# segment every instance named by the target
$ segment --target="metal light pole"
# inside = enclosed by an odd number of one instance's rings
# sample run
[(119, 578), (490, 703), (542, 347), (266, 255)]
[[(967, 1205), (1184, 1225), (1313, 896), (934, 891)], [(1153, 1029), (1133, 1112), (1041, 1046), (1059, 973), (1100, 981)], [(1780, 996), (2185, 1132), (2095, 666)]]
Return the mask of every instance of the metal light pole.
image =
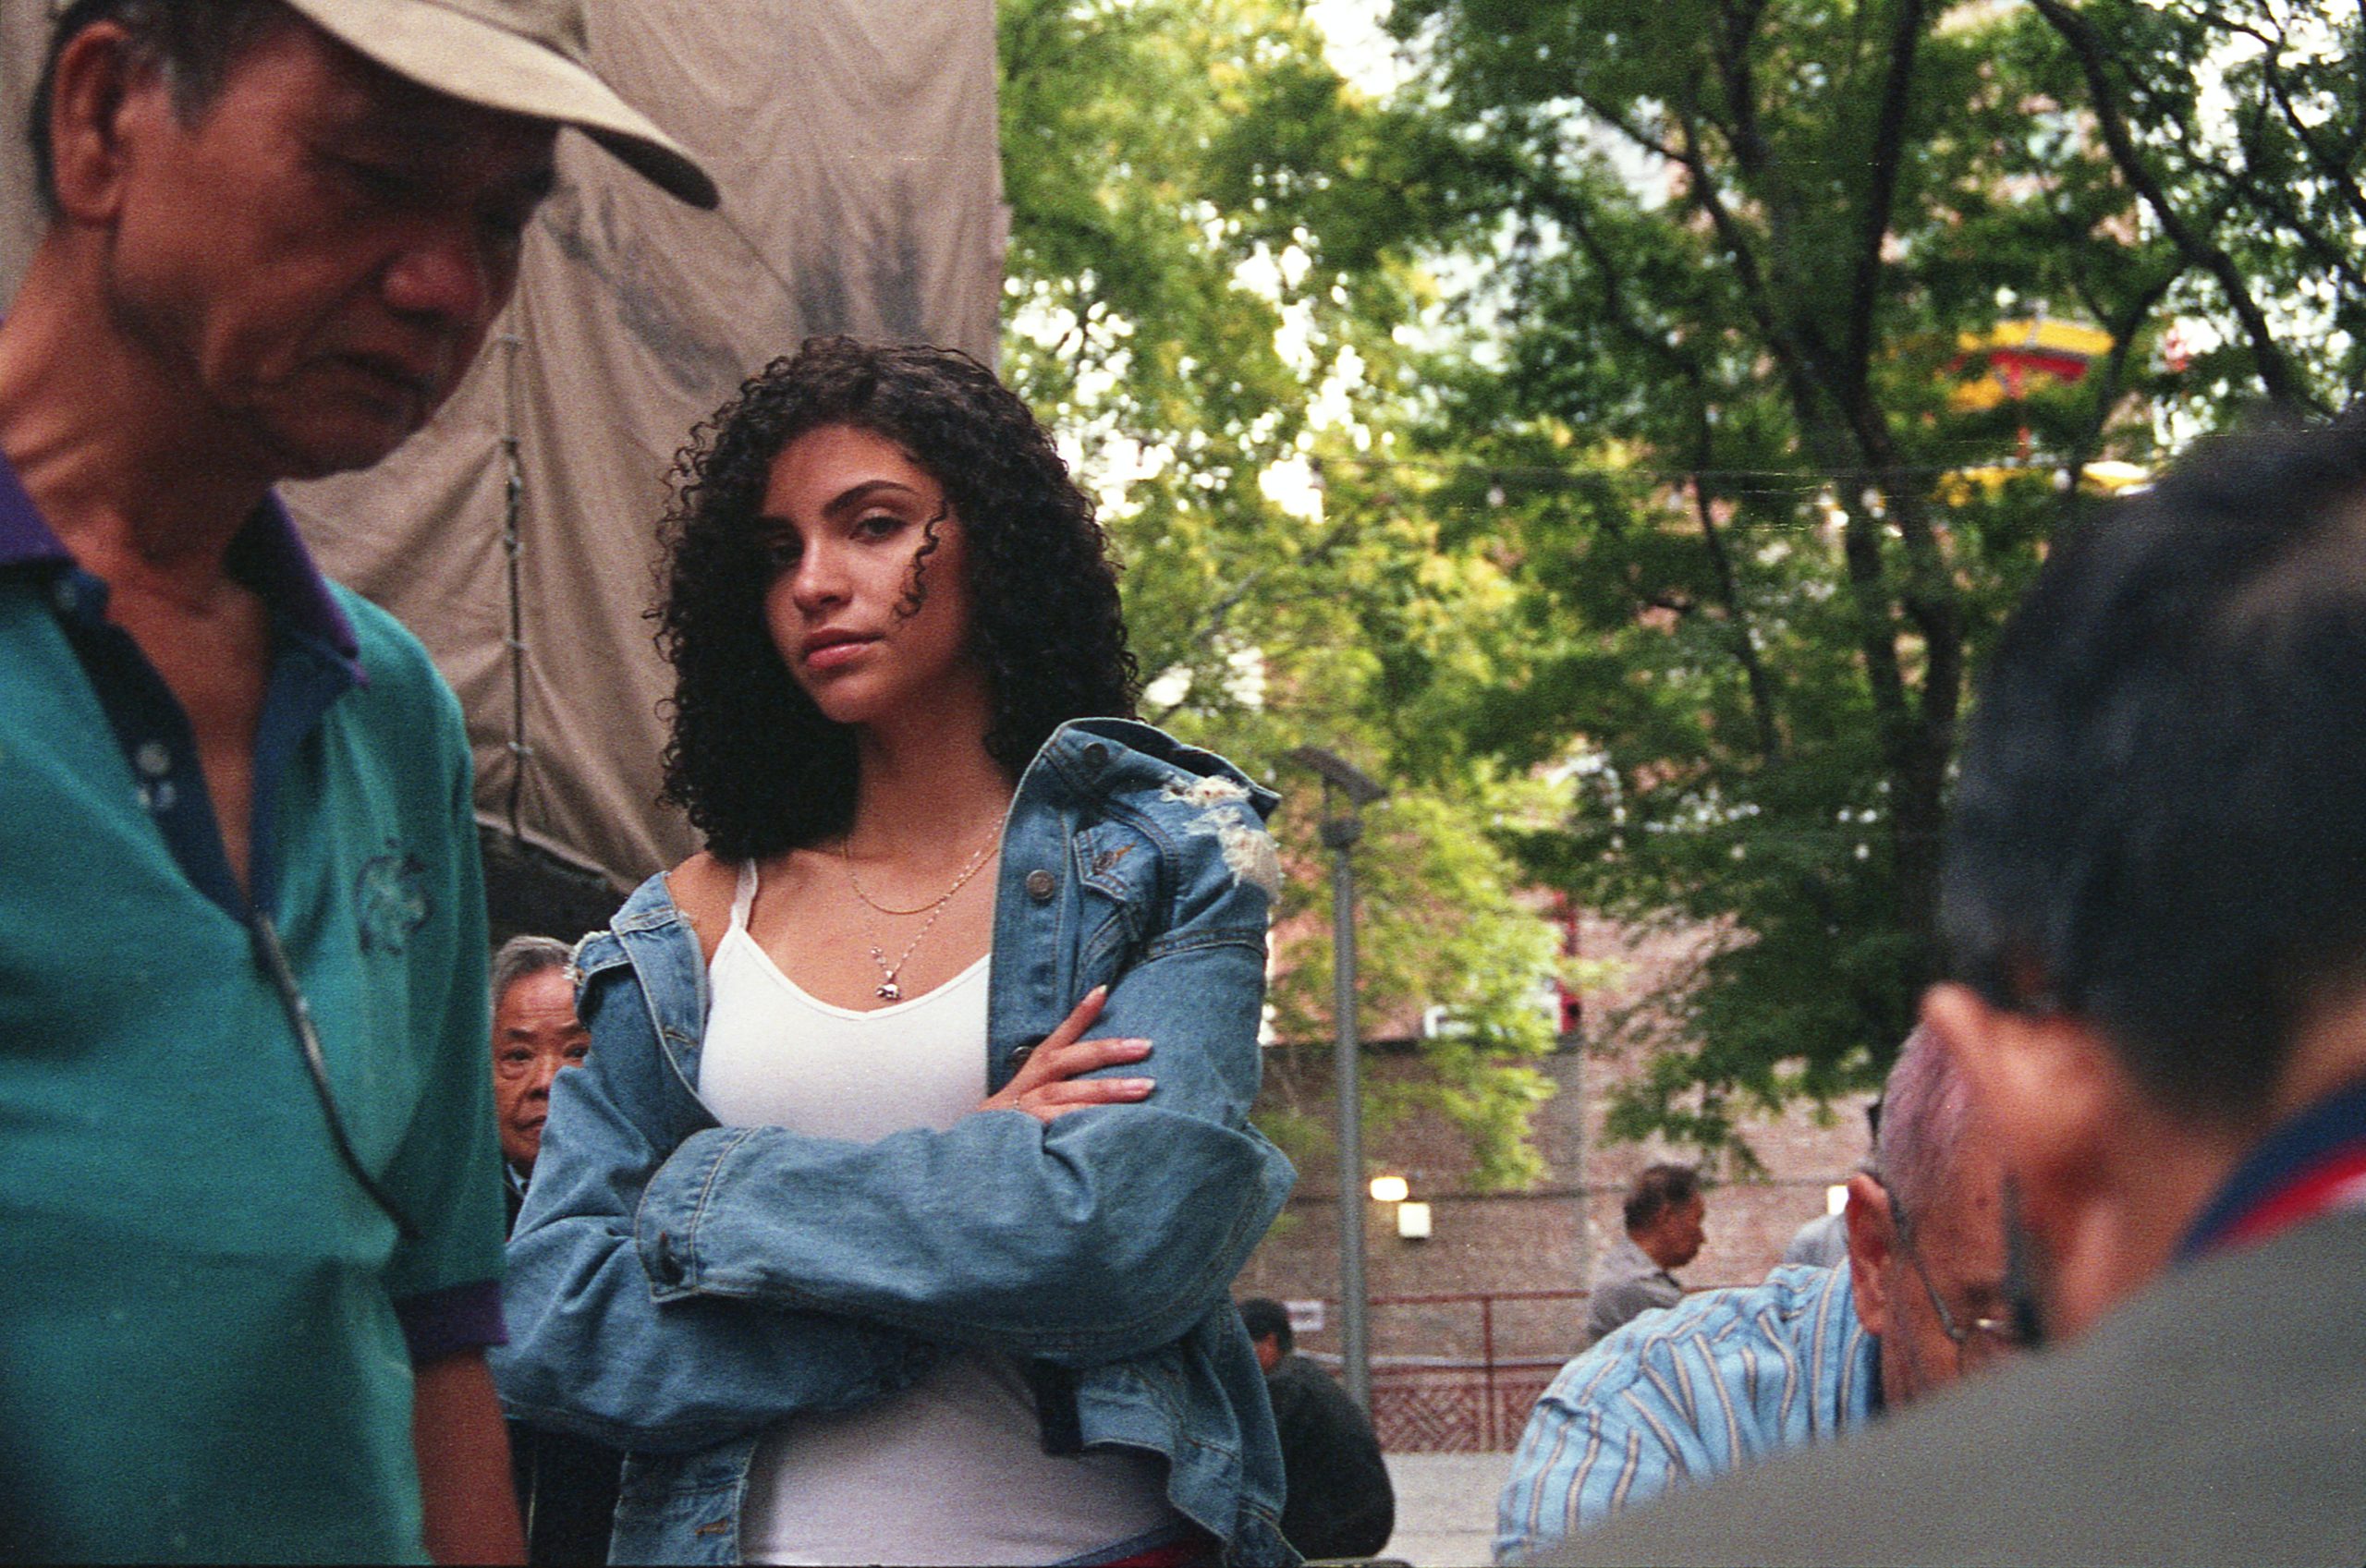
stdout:
[[(1358, 808), (1385, 797), (1384, 789), (1344, 760), (1323, 748), (1303, 746), (1287, 754), (1288, 760), (1317, 772), (1323, 779), (1325, 817), (1321, 827), (1321, 843), (1334, 853), (1335, 1062), (1336, 1065), (1343, 1369), (1348, 1394), (1362, 1410), (1371, 1410), (1371, 1384), (1367, 1325), (1368, 1307), (1360, 1135), (1360, 1050), (1358, 1037), (1354, 873), (1349, 852), (1363, 832)], [(1337, 796), (1345, 796), (1345, 810), (1335, 808)]]

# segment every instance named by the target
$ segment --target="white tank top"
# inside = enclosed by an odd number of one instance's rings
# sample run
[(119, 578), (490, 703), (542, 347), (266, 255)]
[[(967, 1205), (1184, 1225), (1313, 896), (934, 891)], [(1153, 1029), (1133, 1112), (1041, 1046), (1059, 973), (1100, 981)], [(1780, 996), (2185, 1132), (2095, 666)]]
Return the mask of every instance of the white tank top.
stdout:
[[(755, 1454), (740, 1523), (741, 1557), (751, 1563), (1048, 1563), (1101, 1550), (1171, 1522), (1156, 1456), (1122, 1450), (1056, 1458), (1042, 1453), (1036, 1407), (1017, 1362), (994, 1352), (957, 1349), (917, 1386), (851, 1413), (791, 1418), (766, 1434)], [(776, 1125), (809, 1136), (868, 1142), (918, 1126), (943, 1132), (984, 1099), (989, 954), (933, 991), (868, 1012), (841, 1008), (811, 997), (779, 969), (746, 930), (758, 882), (751, 864), (742, 867), (729, 926), (710, 965), (711, 1007), (698, 1078), (701, 1097), (726, 1125)]]

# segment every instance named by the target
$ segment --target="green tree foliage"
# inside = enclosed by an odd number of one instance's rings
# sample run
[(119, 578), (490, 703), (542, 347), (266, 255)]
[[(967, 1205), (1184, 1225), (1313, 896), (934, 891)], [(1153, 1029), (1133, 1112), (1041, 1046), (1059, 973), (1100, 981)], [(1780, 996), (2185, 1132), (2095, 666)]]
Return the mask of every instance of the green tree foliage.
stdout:
[[(2274, 0), (1396, 0), (1390, 24), (1417, 67), (1390, 139), (1431, 159), (1411, 192), (1460, 286), (1426, 369), (1429, 470), (1387, 454), (1408, 506), (1435, 519), (1441, 549), (1485, 546), (1514, 596), (1486, 680), (1413, 685), (1398, 700), (1443, 708), (1467, 753), (1568, 770), (1569, 808), (1521, 845), (1536, 874), (1613, 914), (1693, 921), (1724, 938), (1676, 996), (1677, 1042), (1616, 1110), (1613, 1128), (1726, 1143), (1741, 1110), (1870, 1084), (1890, 1059), (1933, 966), (1931, 925), (1948, 772), (1971, 669), (2056, 529), (2091, 507), (2079, 478), (2097, 456), (2150, 463), (2162, 444), (2228, 421), (2248, 400), (2332, 407), (2361, 369), (2360, 12)], [(2037, 318), (2097, 325), (2111, 340), (2077, 381), (2036, 379), (2018, 399), (1968, 396), (1988, 364), (1967, 342)], [(1308, 182), (1309, 164), (1266, 177)]]
[(2139, 196), (2146, 227), (2166, 240), (2184, 265), (2168, 301), (2212, 322), (2207, 337), (2226, 342), (2179, 391), (2201, 423), (2214, 422), (2228, 395), (2255, 383), (2275, 400), (2327, 411), (2343, 401), (2366, 364), (2366, 266), (2360, 265), (2366, 208), (2360, 154), (2366, 146), (2366, 85), (2356, 66), (2366, 26), (2359, 8), (2307, 0), (2113, 0), (2083, 5), (2030, 0), (2078, 76), (2076, 102), (2123, 184)]
[(1290, 748), (1319, 743), (1391, 783), (1360, 849), (1363, 1035), (1400, 1032), (1428, 1005), (1446, 1005), (1460, 1027), (1426, 1044), (1423, 1098), (1469, 1134), (1477, 1184), (1513, 1185), (1541, 1173), (1526, 1131), (1546, 1083), (1527, 1061), (1554, 1044), (1535, 993), (1555, 962), (1553, 929), (1516, 902), (1517, 869), (1491, 831), (1531, 786), (1457, 740), (1452, 695), (1494, 678), (1490, 636), (1515, 592), (1486, 550), (1446, 540), (1435, 517), (1344, 459), (1393, 448), (1413, 415), (1392, 329), (1419, 308), (1425, 284), (1403, 258), (1411, 206), (1391, 122), (1340, 81), (1293, 0), (1003, 0), (999, 12), (1006, 190), (1012, 213), (1004, 372), (1068, 444), (1119, 547), (1132, 640), (1152, 683), (1147, 716), (1235, 758), (1287, 792), (1275, 826), (1289, 872), (1277, 923), (1284, 963), (1272, 996), (1276, 1038), (1312, 1042), (1330, 1038), (1330, 888), (1314, 780), (1282, 765)]
[[(1006, 170), (1013, 213), (1007, 369), (1084, 457), (1128, 562), (1128, 605), (1163, 721), (1270, 772), (1291, 745), (1330, 744), (1397, 786), (1367, 842), (1370, 1029), (1422, 1002), (1450, 1003), (1473, 1029), (1434, 1047), (1433, 1091), (1471, 1131), (1491, 1180), (1524, 1173), (1514, 1135), (1541, 1086), (1516, 1065), (1543, 1028), (1520, 1001), (1547, 958), (1543, 932), (1508, 891), (1526, 879), (1629, 920), (1679, 920), (1717, 939), (1650, 1009), (1675, 1042), (1615, 1109), (1613, 1130), (1728, 1144), (1744, 1111), (1864, 1087), (1886, 1066), (1928, 977), (1940, 833), (1957, 726), (1984, 643), (2058, 531), (2093, 510), (2097, 459), (2142, 465), (2259, 399), (2330, 408), (2366, 368), (2361, 10), (2285, 0), (1398, 0), (1386, 12), (1413, 69), (1395, 100), (1374, 105), (1341, 85), (1293, 0), (1004, 0)], [(1327, 1034), (1327, 912), (1307, 786), (1283, 814), (1292, 962), (1274, 996), (1285, 1038)], [(1995, 335), (2037, 322), (2085, 323), (2104, 335), (2080, 375), (1987, 389)], [(1292, 470), (1322, 481), (1321, 504), (1285, 505), (1262, 480)]]

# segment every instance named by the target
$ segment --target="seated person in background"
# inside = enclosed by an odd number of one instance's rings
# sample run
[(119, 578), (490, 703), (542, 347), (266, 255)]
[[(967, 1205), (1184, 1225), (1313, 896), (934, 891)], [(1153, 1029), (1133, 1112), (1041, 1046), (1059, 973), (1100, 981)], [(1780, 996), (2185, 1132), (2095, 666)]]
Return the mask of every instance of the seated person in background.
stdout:
[(1848, 1209), (1848, 1258), (1832, 1270), (1780, 1266), (1758, 1287), (1704, 1292), (1618, 1331), (1563, 1368), (1532, 1412), (1498, 1505), (1497, 1560), (1524, 1561), (1575, 1533), (1657, 1497), (1677, 1481), (1709, 1479), (1792, 1446), (1823, 1440), (1952, 1381), (2009, 1348), (2000, 1170), (1994, 1153), (1970, 1129), (1969, 1091), (1936, 1037), (1921, 1028), (1908, 1039), (1886, 1086), (1872, 1171), (1851, 1178)]
[[(494, 1090), (499, 1135), (505, 1161), (509, 1220), (513, 1226), (538, 1154), (553, 1081), (560, 1070), (580, 1064), (589, 1049), (589, 1034), (577, 1017), (567, 945), (551, 937), (521, 934), (498, 949), (492, 963)], [(572, 1434), (509, 1421), (512, 1471), (531, 1564), (605, 1563), (623, 1456), (618, 1451)]]
[(1683, 1287), (1670, 1270), (1691, 1262), (1703, 1246), (1705, 1204), (1697, 1172), (1689, 1166), (1665, 1163), (1649, 1166), (1636, 1177), (1622, 1208), (1625, 1236), (1600, 1260), (1592, 1285), (1586, 1343), (1590, 1345), (1646, 1310), (1674, 1306), (1683, 1296)]
[(1394, 1491), (1372, 1423), (1340, 1385), (1320, 1366), (1293, 1353), (1294, 1336), (1286, 1308), (1269, 1298), (1250, 1298), (1239, 1303), (1239, 1312), (1267, 1380), (1286, 1474), (1286, 1501), (1280, 1528), (1291, 1545), (1309, 1559), (1366, 1557), (1382, 1551), (1394, 1530)]
[(1943, 864), (1939, 925), (1949, 979), (1924, 996), (1923, 1019), (1949, 1048), (2011, 1180), (2037, 1324), (2070, 1342), (1848, 1442), (1751, 1473), (1569, 1542), (1556, 1557), (1612, 1562), (1928, 1562), (2299, 1563), (2366, 1562), (2366, 421), (2214, 442), (2059, 542), (1994, 647), (1970, 721)]

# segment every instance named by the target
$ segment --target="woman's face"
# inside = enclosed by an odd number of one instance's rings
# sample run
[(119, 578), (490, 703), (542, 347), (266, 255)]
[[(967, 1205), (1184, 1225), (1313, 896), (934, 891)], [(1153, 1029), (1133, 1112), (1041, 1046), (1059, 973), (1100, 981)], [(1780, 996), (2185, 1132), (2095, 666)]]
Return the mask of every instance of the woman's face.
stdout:
[[(835, 424), (814, 428), (787, 444), (774, 462), (758, 524), (777, 575), (765, 594), (765, 614), (772, 638), (797, 683), (832, 722), (860, 725), (919, 718), (981, 693), (983, 682), (967, 650), (969, 603), (964, 531), (937, 482), (892, 440), (863, 429)], [(918, 572), (925, 582), (920, 609), (908, 614)], [(932, 534), (937, 543), (921, 564), (920, 556)]]

